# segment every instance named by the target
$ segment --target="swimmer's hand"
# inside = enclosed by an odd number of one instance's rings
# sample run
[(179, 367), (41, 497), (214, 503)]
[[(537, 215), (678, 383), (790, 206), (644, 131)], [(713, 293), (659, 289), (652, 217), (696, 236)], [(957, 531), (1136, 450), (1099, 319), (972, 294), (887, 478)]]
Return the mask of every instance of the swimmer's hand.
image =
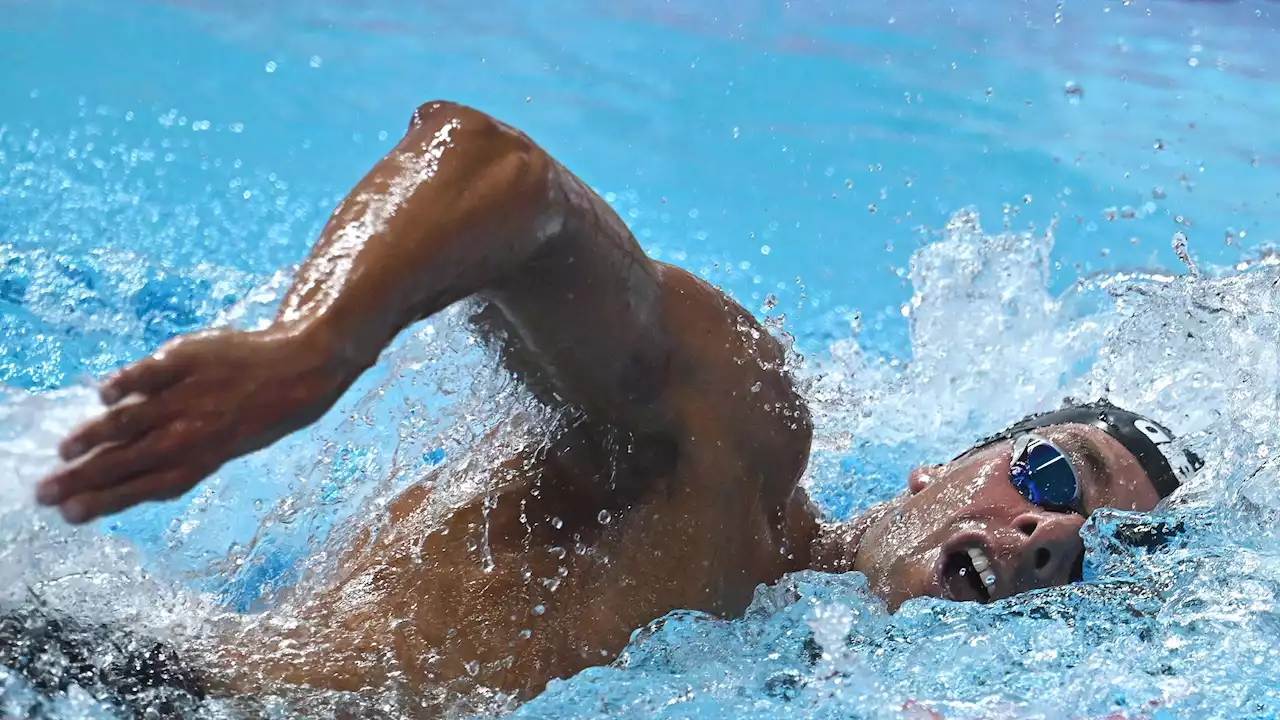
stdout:
[(123, 369), (102, 384), (100, 394), (108, 412), (73, 431), (60, 445), (60, 456), (67, 462), (38, 483), (36, 493), (39, 504), (58, 507), (66, 521), (79, 524), (144, 502), (177, 498), (231, 459), (262, 448), (319, 418), (352, 382), (356, 374), (343, 371), (332, 359), (324, 341), (311, 333), (274, 328), (262, 331), (210, 331), (174, 339), (152, 356)]

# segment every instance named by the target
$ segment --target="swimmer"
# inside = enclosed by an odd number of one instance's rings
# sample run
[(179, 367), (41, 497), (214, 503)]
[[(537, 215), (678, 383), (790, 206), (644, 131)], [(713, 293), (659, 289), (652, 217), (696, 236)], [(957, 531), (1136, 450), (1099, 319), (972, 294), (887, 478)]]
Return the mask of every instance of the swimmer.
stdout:
[(606, 202), (522, 133), (472, 108), (436, 101), (418, 108), (405, 135), (336, 208), (269, 327), (254, 331), (213, 330), (180, 337), (107, 379), (100, 388), (107, 412), (70, 433), (59, 449), (65, 463), (37, 484), (37, 500), (79, 524), (146, 502), (176, 498), (235, 457), (263, 448), (319, 419), (404, 329), (468, 297), (483, 301), (473, 321), (479, 332), (499, 342), (505, 367), (564, 418), (544, 444), (493, 468), (498, 490), (457, 508), (442, 524), (424, 519), (425, 484), (406, 489), (343, 553), (328, 587), (229, 634), (207, 673), (207, 686), (235, 693), (274, 692), (281, 686), (357, 692), (394, 686), (424, 696), (441, 687), (485, 687), (529, 699), (551, 681), (615, 659), (635, 630), (675, 609), (691, 609), (731, 618), (745, 610), (756, 588), (803, 569), (862, 572), (890, 610), (919, 595), (985, 602), (1080, 579), (1084, 520), (1099, 507), (1148, 512), (1200, 466), (1198, 458), (1175, 448), (1168, 429), (1101, 401), (1030, 418), (948, 462), (913, 470), (901, 495), (846, 523), (826, 523), (799, 484), (811, 451), (811, 416), (785, 367), (783, 350), (744, 308), (682, 268), (651, 260)]

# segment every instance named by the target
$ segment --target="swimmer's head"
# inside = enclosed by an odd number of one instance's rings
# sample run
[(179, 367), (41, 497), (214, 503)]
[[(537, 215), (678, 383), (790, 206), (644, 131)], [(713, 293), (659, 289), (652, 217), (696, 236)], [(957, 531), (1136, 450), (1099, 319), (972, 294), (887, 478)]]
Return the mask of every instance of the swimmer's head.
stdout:
[(1174, 447), (1172, 433), (1157, 423), (1101, 401), (1027, 418), (943, 465), (917, 468), (909, 475), (907, 492), (837, 531), (817, 548), (819, 566), (860, 571), (868, 577), (871, 589), (895, 610), (904, 600), (925, 595), (961, 600), (990, 601), (1038, 588), (1068, 584), (1080, 578), (1084, 546), (1079, 533), (1089, 514), (1101, 507), (1148, 512), (1204, 464), (1195, 455)]

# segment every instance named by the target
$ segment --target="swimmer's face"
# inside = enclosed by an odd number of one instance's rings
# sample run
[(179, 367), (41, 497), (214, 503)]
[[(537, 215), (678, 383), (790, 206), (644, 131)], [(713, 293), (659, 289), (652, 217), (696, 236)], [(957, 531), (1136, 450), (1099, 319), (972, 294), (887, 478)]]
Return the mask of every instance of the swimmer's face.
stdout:
[[(864, 532), (854, 557), (853, 568), (867, 575), (872, 590), (887, 601), (891, 610), (912, 597), (931, 596), (962, 600), (991, 601), (1033, 589), (1067, 584), (1079, 578), (1084, 547), (1079, 532), (1087, 518), (1077, 513), (1046, 510), (1026, 500), (1009, 481), (1013, 442), (1005, 440), (976, 450), (946, 465), (918, 468), (908, 476), (909, 492), (891, 502)], [(1083, 510), (1086, 514), (1102, 507), (1148, 512), (1159, 502), (1158, 494), (1133, 455), (1101, 429), (1085, 425), (1066, 424), (1037, 429), (1036, 434), (1048, 439), (1066, 454), (1079, 481)]]

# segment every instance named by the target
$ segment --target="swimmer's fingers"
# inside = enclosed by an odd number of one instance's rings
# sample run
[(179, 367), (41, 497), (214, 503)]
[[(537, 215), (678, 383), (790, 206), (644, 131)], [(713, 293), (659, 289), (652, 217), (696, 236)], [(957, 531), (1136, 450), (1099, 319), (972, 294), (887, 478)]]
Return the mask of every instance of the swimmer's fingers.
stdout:
[(99, 517), (113, 514), (145, 502), (176, 499), (196, 485), (203, 474), (189, 468), (183, 467), (143, 475), (116, 487), (79, 493), (60, 505), (60, 512), (68, 523), (81, 524)]
[(61, 505), (70, 498), (86, 492), (102, 490), (127, 483), (135, 476), (173, 465), (184, 449), (184, 423), (175, 422), (133, 441), (103, 444), (51, 473), (36, 485), (36, 500), (45, 505)]
[(131, 394), (150, 395), (161, 391), (178, 381), (186, 371), (188, 353), (183, 351), (185, 345), (172, 343), (168, 347), (163, 348), (154, 355), (121, 369), (102, 383), (98, 392), (104, 404), (111, 406), (119, 402)]
[(68, 435), (59, 445), (59, 454), (64, 461), (71, 462), (102, 445), (110, 443), (126, 443), (149, 432), (170, 418), (173, 414), (168, 406), (173, 403), (163, 403), (138, 395), (131, 395), (111, 408), (101, 416), (85, 423)]

